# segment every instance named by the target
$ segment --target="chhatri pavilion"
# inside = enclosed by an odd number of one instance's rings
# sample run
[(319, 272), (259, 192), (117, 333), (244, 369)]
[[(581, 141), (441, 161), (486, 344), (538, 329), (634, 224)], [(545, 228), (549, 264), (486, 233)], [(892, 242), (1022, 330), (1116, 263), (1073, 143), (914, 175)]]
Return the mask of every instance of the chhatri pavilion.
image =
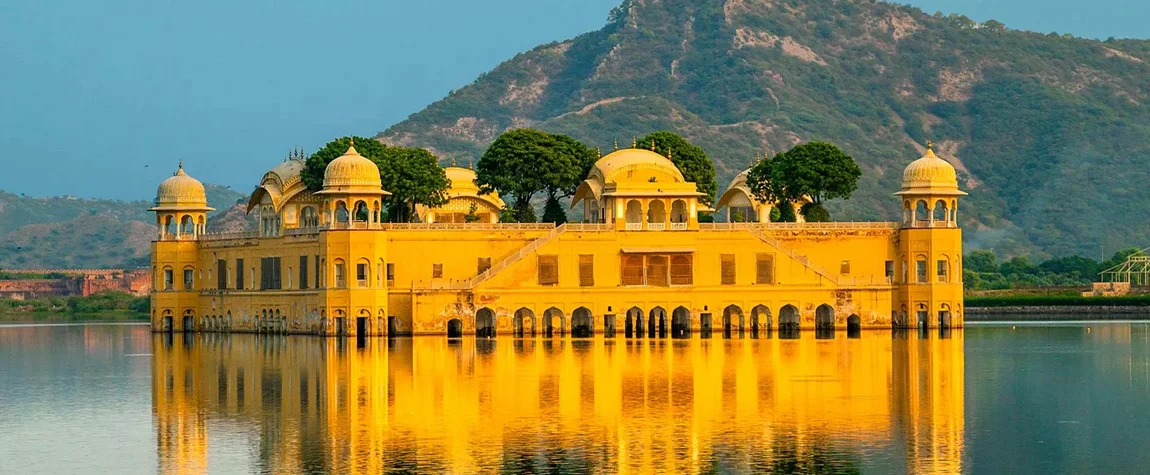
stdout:
[(957, 200), (962, 196), (954, 167), (928, 150), (904, 170), (901, 189), (894, 193), (904, 211), (901, 222), (768, 223), (771, 204), (757, 201), (746, 188), (744, 171), (717, 201), (721, 217), (733, 209), (748, 222), (699, 223), (698, 211), (707, 209), (699, 193), (668, 157), (638, 148), (617, 150), (598, 160), (572, 199), (572, 208), (582, 209), (583, 222), (558, 225), (497, 223), (504, 204), (497, 194), (482, 194), (471, 169), (454, 166), (444, 169), (451, 183), (444, 206), (416, 209), (420, 223), (381, 223), (384, 191), (377, 166), (353, 147), (326, 166), (322, 191), (309, 192), (301, 179), (304, 158), (296, 156), (268, 170), (250, 197), (247, 211), (258, 215), (260, 226), (255, 232), (205, 233), (208, 208), (203, 185), (185, 172), (183, 165), (158, 187), (155, 211), (159, 232), (152, 246), (154, 289), (151, 298), (152, 328), (164, 332), (247, 332), (341, 336), (429, 335), (494, 337), (531, 335), (585, 337), (595, 334), (635, 338), (774, 334), (797, 338), (802, 330), (853, 332), (863, 328), (949, 328), (962, 326), (961, 231), (957, 225)]

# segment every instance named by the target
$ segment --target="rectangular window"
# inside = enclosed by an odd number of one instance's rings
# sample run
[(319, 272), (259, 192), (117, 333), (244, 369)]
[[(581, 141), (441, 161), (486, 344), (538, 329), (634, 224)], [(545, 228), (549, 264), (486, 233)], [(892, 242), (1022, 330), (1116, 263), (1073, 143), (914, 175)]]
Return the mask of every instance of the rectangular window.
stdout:
[(916, 263), (916, 267), (917, 283), (928, 283), (928, 275), (927, 260), (917, 260)]
[(735, 285), (736, 281), (736, 262), (734, 254), (720, 254), (721, 272), (721, 285)]
[(669, 285), (668, 272), (669, 274), (669, 268), (667, 256), (657, 255), (646, 256), (646, 284), (652, 286), (657, 286), (664, 287)]
[(395, 263), (386, 263), (386, 277), (388, 285), (393, 285), (395, 280)]
[(235, 289), (244, 289), (244, 260), (241, 258), (236, 259), (236, 281)]
[(357, 287), (368, 287), (368, 264), (364, 263), (358, 263), (356, 266), (356, 271)]
[(841, 261), (840, 268), (840, 274), (845, 275), (849, 275), (851, 272), (851, 266), (850, 261)]
[(477, 274), (481, 274), (491, 268), (491, 257), (482, 257), (478, 258), (477, 269)]
[(288, 289), (292, 289), (290, 287), (293, 282), (293, 269), (290, 265), (287, 272), (288, 277), (287, 282)]
[(671, 257), (670, 275), (671, 277), (671, 285), (693, 285), (693, 256), (689, 255), (676, 255)]
[(164, 276), (164, 290), (173, 290), (173, 282), (174, 278), (173, 274), (173, 270), (169, 268), (165, 268), (163, 272)]
[(376, 283), (377, 287), (383, 287), (383, 266), (382, 261), (376, 264)]
[(948, 264), (946, 260), (937, 260), (937, 273), (939, 282), (943, 282), (944, 283), (948, 281)]
[(304, 255), (305, 256), (300, 256), (299, 263), (299, 289), (307, 289), (308, 283), (308, 256)]
[(579, 255), (579, 276), (580, 286), (585, 287), (590, 287), (594, 286), (594, 265), (593, 255), (587, 254)]
[(345, 264), (341, 262), (337, 262), (334, 267), (336, 284), (336, 288), (346, 288), (345, 269)]
[(885, 276), (890, 280), (894, 279), (895, 272), (894, 261), (885, 261)]
[(538, 255), (537, 273), (539, 285), (556, 285), (559, 283), (558, 268), (558, 256), (554, 255)]
[(761, 253), (756, 255), (756, 283), (759, 284), (774, 285), (774, 254)]
[(316, 255), (314, 261), (315, 265), (314, 274), (314, 280), (316, 288), (320, 288), (321, 283), (323, 282), (321, 279), (321, 274), (324, 270), (323, 267), (327, 266), (325, 265), (321, 266), (320, 263), (321, 263), (319, 255)]
[(633, 286), (644, 285), (644, 261), (642, 256), (636, 255), (622, 255), (622, 285), (627, 286)]
[(434, 263), (432, 271), (432, 278), (443, 278), (443, 263)]
[(281, 270), (281, 259), (278, 257), (268, 257), (260, 259), (260, 290), (277, 290), (282, 289)]
[(194, 271), (191, 269), (184, 269), (184, 290), (194, 290)]

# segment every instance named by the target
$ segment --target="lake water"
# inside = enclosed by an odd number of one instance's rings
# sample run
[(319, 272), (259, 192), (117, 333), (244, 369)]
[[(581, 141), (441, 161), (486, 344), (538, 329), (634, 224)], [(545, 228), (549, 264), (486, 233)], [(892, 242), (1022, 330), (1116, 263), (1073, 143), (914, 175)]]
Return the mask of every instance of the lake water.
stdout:
[(306, 337), (262, 337), (247, 335), (155, 336), (141, 325), (0, 326), (0, 473), (382, 473), (386, 472), (477, 473), (696, 473), (793, 472), (856, 473), (1144, 473), (1150, 465), (1150, 326), (1143, 323), (1093, 323), (1056, 326), (979, 326), (943, 334), (864, 332), (857, 338), (816, 339), (811, 332), (794, 341), (776, 337), (661, 340), (543, 338), (451, 341), (434, 337), (358, 342)]

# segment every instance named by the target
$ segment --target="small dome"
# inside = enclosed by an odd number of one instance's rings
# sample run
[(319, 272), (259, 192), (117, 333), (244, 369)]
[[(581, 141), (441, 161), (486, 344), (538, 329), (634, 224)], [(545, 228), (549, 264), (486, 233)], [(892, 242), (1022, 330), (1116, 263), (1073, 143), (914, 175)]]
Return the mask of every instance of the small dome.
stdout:
[(958, 184), (956, 170), (952, 165), (935, 155), (929, 144), (925, 155), (908, 165), (904, 170), (902, 186), (902, 191), (935, 191), (958, 192)]
[(182, 161), (177, 171), (159, 185), (155, 202), (156, 206), (153, 210), (160, 210), (164, 209), (171, 210), (176, 209), (193, 210), (211, 210), (207, 205), (205, 189), (202, 183), (187, 174), (182, 167)]
[(473, 170), (466, 168), (451, 166), (444, 168), (445, 175), (451, 181), (449, 190), (462, 191), (478, 191), (478, 187), (475, 182), (477, 175)]
[(345, 154), (330, 162), (325, 169), (323, 184), (323, 192), (347, 192), (378, 193), (382, 192), (382, 186), (380, 172), (375, 163), (359, 154), (352, 144)]
[(274, 174), (280, 181), (285, 188), (300, 180), (302, 172), (305, 167), (305, 162), (299, 159), (291, 158), (280, 163), (268, 171), (265, 175)]

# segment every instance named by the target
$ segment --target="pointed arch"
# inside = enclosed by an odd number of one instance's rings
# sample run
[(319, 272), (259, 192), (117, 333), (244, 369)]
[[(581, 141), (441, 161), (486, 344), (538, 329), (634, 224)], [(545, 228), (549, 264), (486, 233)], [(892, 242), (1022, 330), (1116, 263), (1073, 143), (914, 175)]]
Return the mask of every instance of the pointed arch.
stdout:
[(571, 319), (571, 336), (577, 338), (587, 338), (592, 336), (594, 331), (592, 311), (585, 307), (580, 307), (573, 311)]
[(691, 312), (685, 306), (679, 306), (672, 311), (671, 334), (671, 338), (689, 338), (691, 334)]
[(489, 308), (483, 307), (476, 312), (475, 319), (475, 325), (476, 337), (481, 338), (494, 338), (496, 329), (495, 320), (495, 312)]

